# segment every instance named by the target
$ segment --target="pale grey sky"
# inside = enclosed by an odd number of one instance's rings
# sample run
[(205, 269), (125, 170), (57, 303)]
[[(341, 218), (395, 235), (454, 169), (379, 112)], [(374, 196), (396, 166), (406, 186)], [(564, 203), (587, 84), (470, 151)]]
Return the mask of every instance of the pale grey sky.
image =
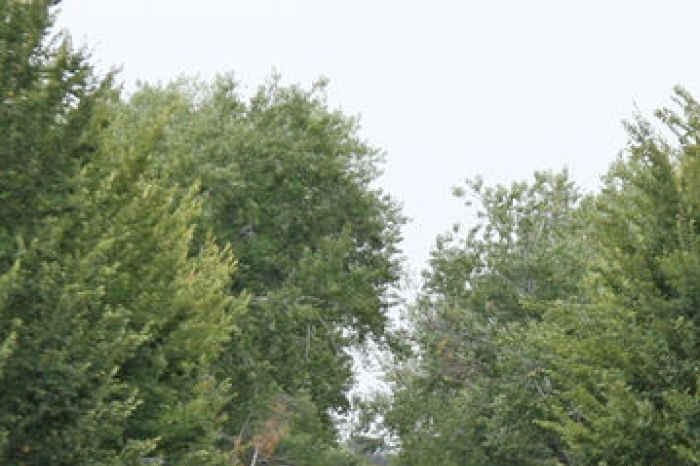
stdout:
[(594, 0), (401, 1), (389, 0), (263, 0), (235, 1), (213, 0), (64, 0), (59, 21), (82, 44), (87, 44), (102, 67), (123, 66), (122, 77), (130, 88), (136, 79), (169, 81), (182, 73), (206, 78), (228, 70), (252, 90), (276, 68), (287, 82), (309, 83), (321, 75), (331, 79), (330, 100), (333, 106), (362, 117), (363, 136), (388, 152), (382, 186), (404, 204), (405, 213), (414, 220), (406, 227), (404, 249), (414, 272), (423, 266), (436, 235), (448, 229), (454, 221), (469, 220), (465, 210), (450, 195), (451, 187), (479, 173), (490, 183), (527, 178), (536, 169), (568, 167), (577, 181), (589, 190), (626, 142), (620, 121), (633, 115), (636, 106), (645, 113), (669, 102), (672, 86), (679, 83), (694, 91), (700, 90), (700, 68), (697, 21), (700, 16), (700, 1)]

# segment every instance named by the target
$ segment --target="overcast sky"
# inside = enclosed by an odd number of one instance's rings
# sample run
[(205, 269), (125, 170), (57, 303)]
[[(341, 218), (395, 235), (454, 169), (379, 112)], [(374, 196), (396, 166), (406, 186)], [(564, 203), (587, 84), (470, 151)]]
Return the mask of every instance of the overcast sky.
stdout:
[(277, 69), (287, 83), (308, 84), (321, 75), (331, 79), (330, 103), (348, 113), (361, 115), (363, 137), (388, 152), (381, 185), (403, 203), (405, 213), (414, 220), (406, 227), (404, 249), (414, 272), (424, 265), (436, 235), (457, 221), (470, 219), (458, 201), (451, 199), (450, 188), (480, 173), (489, 183), (528, 178), (534, 170), (567, 167), (582, 187), (594, 189), (600, 176), (626, 141), (620, 122), (638, 109), (645, 113), (668, 103), (673, 85), (682, 84), (692, 91), (700, 90), (699, 35), (700, 1), (592, 0), (429, 1), (359, 0), (196, 0), (64, 0), (59, 21), (80, 44), (88, 45), (100, 67), (122, 66), (121, 78), (129, 90), (137, 79), (166, 82), (184, 73), (208, 78), (217, 73), (230, 71), (251, 90)]

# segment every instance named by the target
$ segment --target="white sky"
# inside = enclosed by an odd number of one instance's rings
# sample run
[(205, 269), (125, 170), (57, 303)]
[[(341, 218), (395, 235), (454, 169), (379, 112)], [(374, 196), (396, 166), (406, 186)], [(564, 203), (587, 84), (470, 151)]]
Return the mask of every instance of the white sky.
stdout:
[(80, 44), (87, 44), (100, 67), (123, 66), (121, 76), (130, 88), (136, 80), (167, 81), (183, 73), (208, 78), (219, 72), (230, 71), (252, 90), (276, 68), (287, 82), (309, 83), (322, 74), (331, 80), (330, 101), (348, 114), (361, 114), (364, 138), (388, 151), (382, 186), (404, 204), (405, 213), (414, 220), (406, 227), (404, 249), (414, 272), (423, 266), (437, 234), (447, 230), (454, 221), (469, 220), (465, 211), (449, 192), (466, 178), (482, 173), (488, 183), (528, 178), (533, 170), (568, 167), (577, 181), (590, 190), (625, 142), (620, 120), (631, 117), (636, 107), (644, 112), (669, 103), (672, 86), (681, 83), (692, 91), (700, 90), (699, 35), (700, 2), (688, 0), (579, 0), (414, 1), (380, 0), (230, 0), (64, 0), (59, 21)]

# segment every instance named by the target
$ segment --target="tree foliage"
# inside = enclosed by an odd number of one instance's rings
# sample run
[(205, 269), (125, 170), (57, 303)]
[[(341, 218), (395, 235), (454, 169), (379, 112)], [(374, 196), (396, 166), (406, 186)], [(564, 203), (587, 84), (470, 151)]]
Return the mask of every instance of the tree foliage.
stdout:
[(419, 356), (396, 374), (398, 389), (386, 419), (401, 439), (402, 447), (396, 464), (431, 464), (692, 465), (700, 463), (697, 318), (698, 298), (698, 154), (700, 106), (687, 92), (678, 87), (675, 100), (681, 111), (664, 109), (656, 113), (676, 140), (672, 143), (641, 117), (628, 125), (630, 144), (604, 178), (603, 190), (576, 203), (577, 192), (559, 176), (536, 174), (534, 184), (484, 189), (479, 182), (470, 185), (481, 197), (480, 223), (457, 246), (451, 236), (440, 238), (432, 257), (424, 291), (416, 306), (415, 324)]
[(236, 464), (266, 460), (299, 464), (358, 464), (351, 453), (338, 446), (330, 414), (347, 406), (346, 392), (352, 381), (349, 347), (368, 338), (383, 341), (391, 290), (398, 277), (397, 246), (402, 219), (394, 202), (373, 186), (381, 154), (358, 137), (358, 122), (326, 107), (322, 82), (307, 91), (297, 87), (283, 87), (275, 77), (248, 101), (240, 97), (230, 76), (209, 84), (184, 80), (162, 88), (145, 86), (125, 101), (108, 79), (96, 78), (85, 55), (73, 48), (67, 35), (50, 36), (55, 1), (1, 1), (0, 6), (0, 99), (0, 388), (0, 461), (4, 464), (135, 464), (164, 461), (171, 465)]
[(267, 411), (271, 403), (282, 395), (313, 402), (315, 415), (321, 423), (313, 434), (335, 443), (329, 412), (347, 408), (346, 393), (352, 383), (351, 360), (346, 350), (369, 337), (381, 342), (385, 337), (386, 311), (391, 304), (391, 291), (399, 276), (397, 246), (402, 219), (394, 202), (372, 186), (381, 154), (358, 138), (356, 120), (327, 109), (322, 80), (307, 91), (297, 87), (282, 87), (276, 76), (247, 101), (236, 93), (236, 84), (230, 76), (223, 76), (210, 84), (185, 79), (165, 87), (143, 87), (118, 109), (110, 131), (113, 143), (127, 146), (138, 129), (162, 120), (162, 137), (156, 146), (158, 174), (184, 193), (197, 181), (204, 211), (194, 234), (199, 242), (212, 233), (220, 245), (232, 244), (239, 265), (230, 283), (230, 291), (250, 296), (250, 311), (244, 315), (227, 351), (219, 360), (220, 372), (232, 381), (235, 397), (231, 404), (228, 431), (253, 440), (256, 434), (247, 421)]
[(534, 414), (540, 410), (537, 391), (521, 378), (531, 363), (515, 348), (504, 345), (503, 338), (531, 322), (538, 322), (547, 304), (575, 295), (578, 285), (582, 246), (573, 236), (581, 229), (576, 213), (580, 196), (566, 174), (537, 173), (532, 183), (517, 182), (509, 186), (485, 187), (481, 180), (467, 181), (468, 190), (457, 189), (456, 194), (476, 201), (478, 223), (462, 235), (460, 226), (455, 226), (453, 233), (440, 237), (431, 256), (431, 269), (425, 273), (425, 285), (412, 314), (419, 355), (396, 374), (398, 389), (387, 420), (401, 440), (402, 449), (397, 463), (409, 465), (449, 464), (545, 464), (552, 456), (551, 436), (542, 429), (534, 429), (523, 416), (527, 410)]
[[(184, 78), (164, 86), (142, 86), (126, 99), (109, 76), (98, 78), (84, 52), (74, 48), (68, 35), (50, 33), (57, 0), (0, 0), (0, 463), (11, 465), (233, 465), (359, 466), (382, 448), (376, 438), (364, 437), (339, 445), (331, 414), (349, 408), (347, 393), (353, 381), (350, 349), (370, 340), (384, 349), (397, 348), (401, 335), (388, 332), (388, 313), (401, 271), (397, 253), (403, 219), (396, 203), (375, 186), (382, 153), (360, 138), (358, 121), (328, 107), (323, 79), (307, 89), (273, 78), (246, 99), (228, 74), (208, 83)], [(537, 172), (532, 181), (487, 187), (478, 177), (454, 193), (475, 207), (476, 223), (439, 237), (432, 252), (422, 291), (411, 309), (409, 346), (416, 351), (399, 362), (390, 377), (395, 390), (383, 413), (384, 423), (398, 443), (395, 465), (665, 465), (700, 465), (700, 313), (700, 105), (685, 89), (676, 88), (675, 108), (657, 111), (662, 131), (640, 117), (627, 125), (630, 144), (606, 174), (600, 192), (583, 196), (565, 173)]]
[[(596, 226), (594, 240), (597, 254), (591, 264), (588, 292), (590, 306), (553, 311), (547, 326), (532, 333), (533, 345), (549, 356), (546, 361), (556, 388), (549, 408), (556, 420), (543, 424), (556, 432), (567, 442), (573, 464), (699, 464), (699, 425), (697, 310), (698, 244), (698, 134), (698, 104), (685, 90), (677, 88), (676, 97), (681, 113), (665, 109), (657, 114), (678, 139), (676, 144), (667, 141), (642, 118), (629, 125), (630, 139), (626, 157), (615, 163), (608, 174), (591, 218)], [(561, 329), (567, 329), (571, 335), (562, 342)]]
[(0, 323), (2, 358), (0, 401), (1, 456), (3, 464), (137, 464), (144, 455), (165, 455), (172, 464), (224, 464), (225, 457), (216, 444), (230, 396), (227, 382), (216, 373), (216, 364), (241, 312), (242, 302), (228, 294), (233, 264), (231, 254), (210, 242), (193, 243), (194, 227), (203, 207), (194, 193), (184, 195), (149, 174), (155, 171), (151, 149), (160, 136), (157, 124), (136, 133), (127, 151), (107, 142), (100, 129), (108, 123), (113, 97), (108, 81), (101, 85), (80, 53), (73, 52), (67, 39), (57, 45), (45, 34), (52, 21), (49, 2), (3, 2), (3, 66), (2, 147), (2, 267), (0, 278)]

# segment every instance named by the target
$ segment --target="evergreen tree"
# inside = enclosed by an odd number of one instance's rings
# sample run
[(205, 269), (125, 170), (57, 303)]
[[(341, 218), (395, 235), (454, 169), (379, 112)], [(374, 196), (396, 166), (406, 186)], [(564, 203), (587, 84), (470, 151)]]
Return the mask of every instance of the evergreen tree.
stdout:
[(229, 340), (245, 302), (230, 297), (229, 286), (233, 265), (230, 252), (207, 239), (192, 240), (202, 210), (195, 185), (183, 190), (170, 187), (157, 173), (153, 149), (163, 135), (158, 121), (131, 135), (130, 146), (115, 145), (105, 132), (117, 109), (107, 83), (100, 85), (81, 54), (73, 52), (66, 38), (58, 45), (46, 35), (51, 23), (51, 2), (3, 1), (1, 15), (2, 92), (0, 154), (0, 219), (2, 266), (0, 270), (0, 463), (12, 465), (137, 465), (147, 456), (164, 458), (172, 465), (227, 464), (229, 453), (219, 445), (225, 407), (231, 398), (227, 382), (216, 374), (216, 364)]
[[(90, 345), (74, 331), (72, 317), (45, 314), (37, 302), (44, 301), (59, 308), (57, 291), (49, 283), (61, 274), (54, 261), (61, 253), (55, 249), (57, 241), (41, 231), (55, 230), (54, 225), (62, 212), (75, 208), (69, 198), (81, 160), (90, 156), (85, 146), (85, 129), (100, 86), (83, 55), (72, 50), (68, 38), (60, 36), (50, 39), (47, 31), (52, 23), (51, 2), (9, 0), (0, 2), (0, 129), (0, 282), (0, 337), (2, 352), (0, 430), (0, 457), (8, 464), (15, 464), (29, 457), (44, 458), (35, 464), (60, 463), (87, 456), (104, 457), (100, 436), (94, 429), (99, 416), (119, 418), (130, 410), (133, 402), (119, 384), (113, 382), (103, 363), (92, 360), (94, 349), (105, 349), (97, 341)], [(78, 359), (70, 356), (59, 336), (62, 329), (69, 329), (75, 339), (75, 354), (82, 354)], [(72, 446), (74, 453), (66, 454), (65, 445), (72, 442), (83, 447)], [(86, 365), (97, 363), (93, 373), (86, 374)], [(90, 400), (80, 398), (89, 391)]]
[(84, 131), (101, 84), (94, 76), (84, 54), (74, 50), (67, 35), (50, 36), (48, 32), (53, 20), (51, 5), (57, 2), (45, 0), (22, 1), (14, 0), (1, 0), (0, 5), (0, 71), (0, 165), (0, 268), (5, 271), (12, 262), (13, 251), (17, 250), (17, 235), (23, 235), (27, 241), (39, 223), (47, 217), (69, 208), (65, 203), (66, 194), (71, 189), (69, 181), (84, 160), (89, 157)]
[(557, 421), (542, 423), (561, 435), (567, 443), (572, 464), (695, 465), (700, 461), (698, 369), (698, 280), (700, 269), (698, 265), (698, 179), (700, 163), (697, 154), (700, 129), (697, 117), (700, 107), (686, 91), (678, 87), (675, 95), (683, 113), (664, 110), (657, 113), (679, 139), (677, 144), (670, 143), (653, 130), (652, 126), (641, 118), (629, 125), (630, 141), (626, 155), (615, 163), (606, 177), (603, 191), (596, 200), (596, 210), (591, 216), (597, 253), (592, 261), (592, 273), (588, 290), (590, 305), (553, 309), (547, 316), (547, 325), (533, 330), (531, 340), (534, 350), (547, 355), (544, 366), (554, 384), (550, 408)]

